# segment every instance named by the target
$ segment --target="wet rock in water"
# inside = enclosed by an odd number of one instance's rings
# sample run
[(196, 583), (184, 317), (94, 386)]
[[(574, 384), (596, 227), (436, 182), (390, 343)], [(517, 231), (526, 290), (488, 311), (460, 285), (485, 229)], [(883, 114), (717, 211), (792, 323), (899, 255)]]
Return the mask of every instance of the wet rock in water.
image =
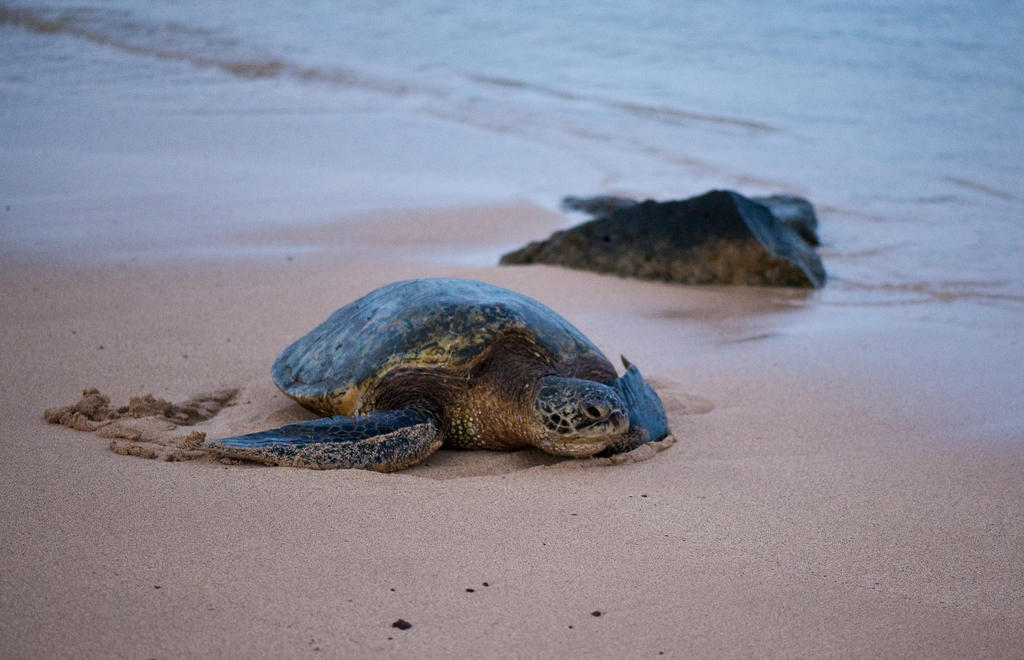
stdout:
[(819, 246), (820, 242), (817, 233), (818, 221), (812, 204), (806, 199), (791, 195), (778, 194), (774, 195), (750, 198), (751, 200), (768, 208), (774, 216), (793, 229), (811, 246)]
[[(781, 220), (766, 206), (732, 191), (713, 191), (682, 201), (658, 202), (649, 200), (629, 206), (623, 198), (611, 198), (616, 209), (606, 215), (554, 234), (545, 241), (533, 242), (500, 258), (503, 265), (543, 263), (634, 277), (691, 284), (726, 284), (807, 287), (824, 286), (826, 276), (820, 258), (802, 233)], [(802, 212), (786, 211), (801, 226), (808, 226), (807, 207), (813, 219), (813, 207), (779, 201), (783, 196), (776, 196), (771, 203), (783, 209), (800, 208)], [(572, 203), (577, 210), (605, 208), (605, 203), (588, 204), (583, 200)]]
[(629, 208), (641, 203), (637, 200), (623, 197), (611, 196), (597, 196), (588, 198), (570, 197), (563, 198), (561, 205), (564, 210), (582, 212), (595, 217), (603, 217), (623, 208)]
[[(768, 196), (756, 196), (748, 198), (766, 207), (780, 220), (791, 227), (812, 246), (820, 245), (817, 233), (818, 222), (813, 206), (809, 200), (797, 196), (784, 194), (777, 194)], [(603, 195), (586, 198), (567, 196), (561, 202), (562, 210), (582, 212), (597, 218), (608, 216), (620, 209), (634, 207), (642, 201), (624, 197)]]

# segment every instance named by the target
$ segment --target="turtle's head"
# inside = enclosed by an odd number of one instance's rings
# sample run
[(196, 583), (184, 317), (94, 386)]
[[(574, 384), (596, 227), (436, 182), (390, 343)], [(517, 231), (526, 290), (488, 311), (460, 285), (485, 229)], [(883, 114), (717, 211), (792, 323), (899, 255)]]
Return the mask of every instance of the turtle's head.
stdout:
[(553, 454), (580, 457), (590, 456), (599, 452), (628, 432), (630, 426), (628, 412), (621, 396), (614, 388), (592, 381), (571, 378), (547, 377), (540, 381), (533, 404), (534, 417), (541, 427), (533, 442), (538, 448)]

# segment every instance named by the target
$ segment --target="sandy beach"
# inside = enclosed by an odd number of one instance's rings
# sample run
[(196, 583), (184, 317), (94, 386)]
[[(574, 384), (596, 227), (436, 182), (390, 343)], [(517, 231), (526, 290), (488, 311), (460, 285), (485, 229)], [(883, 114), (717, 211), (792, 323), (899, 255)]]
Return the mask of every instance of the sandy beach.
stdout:
[[(533, 235), (557, 224), (555, 215), (525, 204), (401, 213), (359, 220), (333, 244), (329, 226), (291, 232), (293, 240), (328, 242), (329, 251), (218, 263), (3, 268), (3, 349), (0, 535), (0, 632), (4, 657), (738, 657), (1015, 657), (1024, 644), (1024, 497), (1019, 334), (1003, 309), (961, 302), (874, 308), (817, 302), (814, 294), (765, 289), (688, 288), (543, 267), (475, 267), (438, 264), (437, 252), (388, 242), (389, 230), (409, 236), (429, 222), (449, 236), (468, 218), (494, 229), (464, 239), (486, 252), (513, 215), (523, 220), (512, 232)], [(198, 428), (213, 437), (265, 428), (309, 415), (273, 388), (267, 369), (278, 351), (339, 306), (391, 280), (436, 275), (478, 278), (532, 295), (565, 315), (611, 356), (625, 354), (645, 371), (665, 400), (677, 444), (645, 463), (588, 468), (534, 451), (507, 453), (442, 451), (419, 466), (395, 475), (150, 460), (113, 454), (102, 438), (43, 423), (42, 409), (73, 402), (83, 388), (96, 387), (119, 403), (145, 392), (177, 402), (204, 390), (239, 386), (238, 402)], [(376, 241), (341, 241), (371, 226), (377, 227)]]

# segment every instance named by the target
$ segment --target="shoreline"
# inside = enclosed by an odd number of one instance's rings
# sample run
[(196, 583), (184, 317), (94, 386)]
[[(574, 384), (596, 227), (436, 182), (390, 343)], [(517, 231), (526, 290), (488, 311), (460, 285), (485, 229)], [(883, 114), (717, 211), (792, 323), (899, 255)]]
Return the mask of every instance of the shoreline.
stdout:
[[(509, 214), (533, 213), (515, 231), (533, 235), (559, 218), (513, 206), (388, 214), (385, 223), (408, 240), (395, 241), (370, 217), (360, 230), (321, 227), (310, 234), (334, 247), (322, 252), (239, 260), (107, 265), (5, 266), (2, 353), (8, 374), (1, 398), (0, 478), (5, 485), (0, 546), (0, 635), (13, 655), (127, 657), (195, 654), (209, 657), (327, 655), (659, 655), (1013, 655), (1024, 640), (1024, 581), (1018, 568), (1024, 540), (1023, 419), (1013, 411), (1020, 395), (1014, 310), (959, 301), (890, 307), (850, 306), (788, 291), (676, 286), (539, 266), (503, 267), (446, 264), (444, 255), (503, 242)], [(587, 468), (532, 452), (440, 452), (422, 465), (394, 475), (153, 461), (113, 454), (103, 439), (43, 423), (42, 409), (75, 401), (81, 388), (97, 387), (117, 403), (146, 392), (177, 402), (204, 390), (241, 386), (238, 403), (196, 428), (214, 437), (279, 425), (308, 414), (275, 390), (267, 372), (278, 351), (341, 305), (388, 281), (419, 276), (458, 276), (487, 280), (537, 298), (570, 320), (612, 358), (625, 353), (652, 381), (665, 401), (676, 444), (641, 464)], [(439, 212), (452, 221), (431, 246), (425, 218)], [(457, 227), (469, 218), (483, 229), (459, 235)], [(400, 617), (414, 626), (404, 631), (390, 627)]]

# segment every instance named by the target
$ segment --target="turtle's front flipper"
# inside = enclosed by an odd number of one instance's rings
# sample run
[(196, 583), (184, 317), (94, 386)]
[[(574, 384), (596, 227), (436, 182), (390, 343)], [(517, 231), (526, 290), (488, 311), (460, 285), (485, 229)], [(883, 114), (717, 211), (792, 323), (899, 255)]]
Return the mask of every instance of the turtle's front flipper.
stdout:
[(214, 454), (278, 465), (318, 469), (357, 468), (388, 472), (404, 469), (422, 460), (442, 445), (442, 434), (434, 420), (428, 416), (411, 410), (375, 411), (367, 416), (352, 418), (339, 416), (296, 423), (271, 430), (205, 442), (203, 448)]
[(626, 370), (625, 374), (617, 380), (615, 386), (626, 402), (629, 411), (630, 431), (620, 442), (606, 450), (615, 453), (628, 451), (645, 442), (662, 440), (669, 432), (666, 416), (662, 402), (655, 391), (644, 379), (637, 368), (623, 357), (622, 360)]

